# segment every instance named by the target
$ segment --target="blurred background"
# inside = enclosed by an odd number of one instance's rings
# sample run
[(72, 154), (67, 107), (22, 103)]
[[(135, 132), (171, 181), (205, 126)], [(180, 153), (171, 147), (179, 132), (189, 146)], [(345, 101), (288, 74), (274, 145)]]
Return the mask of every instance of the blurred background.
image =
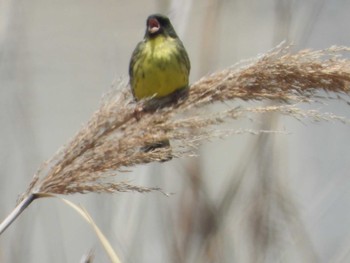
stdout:
[[(159, 193), (144, 194), (134, 193), (76, 195), (67, 197), (72, 201), (85, 207), (108, 238), (123, 262), (350, 262), (350, 178), (349, 126), (331, 122), (313, 123), (275, 115), (268, 115), (245, 121), (235, 121), (223, 128), (275, 129), (288, 132), (280, 134), (250, 135), (244, 134), (205, 143), (198, 151), (198, 157), (178, 159), (167, 163), (138, 166), (119, 177), (141, 186), (157, 186), (174, 195), (167, 197)], [(350, 46), (350, 0), (206, 0), (140, 1), (106, 0), (94, 1), (42, 0), (22, 1), (0, 0), (0, 221), (14, 208), (18, 195), (25, 191), (38, 166), (50, 157), (77, 132), (97, 108), (101, 97), (117, 79), (127, 79), (129, 58), (135, 46), (143, 37), (147, 15), (158, 12), (168, 15), (188, 51), (192, 63), (191, 82), (197, 81), (202, 76), (230, 66), (241, 60), (254, 57), (269, 50), (284, 40), (295, 45), (294, 51), (306, 48), (321, 49), (336, 45)], [(107, 257), (89, 225), (71, 209), (58, 200), (44, 199), (34, 202), (0, 238), (0, 262), (77, 262), (92, 249), (95, 255), (95, 262), (109, 262)], [(350, 118), (350, 106), (336, 99), (321, 105), (300, 105), (306, 109), (317, 109)], [(217, 107), (254, 106), (254, 102), (235, 101), (231, 104)]]

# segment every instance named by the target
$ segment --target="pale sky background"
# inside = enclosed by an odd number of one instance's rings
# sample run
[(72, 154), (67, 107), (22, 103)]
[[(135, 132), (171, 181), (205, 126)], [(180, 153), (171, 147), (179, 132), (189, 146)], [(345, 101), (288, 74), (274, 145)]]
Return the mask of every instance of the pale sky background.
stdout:
[[(259, 0), (128, 1), (118, 0), (83, 1), (53, 0), (11, 1), (1, 0), (0, 6), (0, 221), (14, 208), (17, 197), (26, 189), (38, 166), (50, 157), (79, 130), (97, 108), (102, 95), (120, 78), (127, 80), (128, 65), (131, 53), (144, 34), (146, 17), (159, 11), (170, 17), (189, 54), (192, 63), (191, 82), (195, 81), (204, 75), (227, 67), (241, 60), (254, 57), (269, 50), (284, 40), (295, 45), (294, 51), (306, 48), (321, 49), (336, 45), (350, 46), (350, 0), (307, 1)], [(145, 194), (127, 193), (98, 195), (94, 194), (70, 196), (69, 199), (86, 207), (111, 242), (123, 262), (205, 262), (200, 241), (203, 233), (197, 229), (187, 247), (183, 247), (186, 234), (184, 207), (207, 205), (214, 208), (241, 167), (248, 164), (249, 168), (239, 197), (230, 204), (220, 226), (215, 253), (219, 254), (217, 262), (350, 262), (350, 231), (348, 227), (350, 216), (350, 182), (349, 178), (350, 160), (349, 125), (329, 122), (313, 123), (307, 120), (302, 123), (289, 117), (279, 117), (277, 129), (286, 130), (286, 134), (268, 135), (272, 146), (266, 148), (259, 164), (252, 156), (261, 149), (254, 135), (236, 135), (228, 139), (205, 143), (198, 152), (199, 157), (137, 167), (119, 178), (130, 180), (137, 185), (158, 186), (174, 195), (166, 197), (158, 193)], [(93, 247), (97, 262), (109, 262), (107, 257), (92, 230), (75, 212), (57, 200), (44, 199), (34, 202), (0, 238), (0, 262), (77, 262)], [(272, 226), (261, 231), (269, 236), (270, 231), (281, 238), (270, 242), (263, 257), (254, 258), (253, 252), (258, 250), (248, 234), (253, 230), (245, 223), (254, 220), (254, 213), (247, 212), (263, 177), (259, 171), (273, 170), (262, 195), (273, 199), (267, 213)], [(335, 100), (322, 105), (300, 105), (306, 108), (330, 112), (350, 118), (350, 106)], [(201, 198), (192, 196), (189, 170), (199, 173), (205, 185), (200, 193)], [(230, 128), (258, 128), (265, 119), (250, 121), (231, 122)], [(176, 261), (171, 244), (176, 239), (180, 253), (188, 249), (184, 256)], [(238, 101), (224, 107), (248, 105)], [(287, 211), (280, 212), (279, 201)], [(275, 194), (280, 191), (283, 197)]]

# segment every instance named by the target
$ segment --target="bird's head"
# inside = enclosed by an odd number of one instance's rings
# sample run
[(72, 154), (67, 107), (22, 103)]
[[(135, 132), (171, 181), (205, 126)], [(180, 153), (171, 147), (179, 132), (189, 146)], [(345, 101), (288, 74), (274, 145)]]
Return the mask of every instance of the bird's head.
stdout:
[(150, 38), (155, 37), (158, 35), (162, 35), (169, 36), (177, 39), (177, 35), (168, 17), (165, 16), (160, 14), (153, 14), (155, 15), (151, 15), (147, 18), (146, 25), (146, 31), (145, 36)]

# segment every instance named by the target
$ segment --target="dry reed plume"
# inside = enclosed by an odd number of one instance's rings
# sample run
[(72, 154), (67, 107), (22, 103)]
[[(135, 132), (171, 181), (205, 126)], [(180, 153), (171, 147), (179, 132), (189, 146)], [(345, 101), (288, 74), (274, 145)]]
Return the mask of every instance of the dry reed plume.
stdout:
[(244, 100), (271, 100), (290, 103), (308, 102), (320, 100), (320, 90), (339, 94), (349, 93), (350, 71), (350, 60), (341, 57), (341, 52), (350, 51), (348, 47), (332, 47), (328, 49), (317, 51), (304, 50), (292, 55), (289, 47), (279, 47), (242, 66), (237, 65), (203, 78), (191, 85), (188, 98), (171, 107), (165, 108), (153, 113), (141, 113), (140, 118), (135, 118), (135, 112), (141, 107), (143, 102), (133, 103), (129, 88), (124, 85), (119, 89), (114, 88), (111, 92), (104, 97), (101, 105), (86, 126), (81, 129), (67, 145), (39, 170), (27, 192), (51, 193), (56, 194), (67, 194), (95, 192), (136, 191), (140, 192), (154, 190), (154, 188), (144, 188), (135, 186), (122, 182), (111, 182), (111, 177), (131, 166), (162, 160), (166, 156), (170, 154), (169, 149), (160, 149), (147, 153), (140, 151), (140, 147), (168, 138), (171, 140), (173, 146), (172, 153), (174, 157), (180, 157), (191, 152), (203, 139), (225, 134), (225, 132), (213, 133), (209, 128), (230, 118), (236, 119), (245, 117), (250, 113), (278, 112), (298, 118), (308, 117), (316, 120), (325, 119), (335, 119), (345, 121), (339, 117), (330, 114), (324, 115), (315, 111), (306, 112), (292, 105), (287, 105), (253, 108), (235, 108), (224, 111), (209, 114), (203, 111), (204, 106), (217, 102), (225, 102), (239, 99)]
[[(127, 183), (114, 180), (114, 176), (133, 166), (162, 160), (172, 154), (174, 158), (191, 154), (201, 141), (209, 138), (228, 135), (229, 131), (220, 130), (217, 125), (231, 119), (241, 119), (253, 114), (276, 112), (297, 118), (309, 118), (315, 120), (335, 120), (346, 122), (343, 118), (330, 114), (323, 114), (316, 111), (304, 111), (297, 107), (296, 103), (317, 101), (330, 98), (340, 98), (339, 94), (349, 94), (350, 60), (342, 57), (342, 53), (350, 51), (348, 47), (333, 47), (318, 51), (305, 50), (292, 54), (289, 47), (280, 46), (253, 60), (247, 61), (203, 78), (191, 85), (188, 98), (171, 107), (164, 108), (152, 113), (140, 112), (143, 102), (134, 103), (129, 88), (125, 83), (113, 88), (102, 100), (101, 106), (93, 115), (89, 122), (50, 160), (42, 165), (22, 198), (22, 204), (17, 207), (17, 212), (0, 225), (0, 233), (15, 219), (18, 214), (36, 198), (53, 194), (71, 194), (75, 193), (133, 191), (144, 192), (161, 189), (140, 187)], [(208, 113), (202, 110), (208, 105), (217, 102), (237, 101), (238, 99), (246, 101), (259, 101), (266, 100), (279, 102), (276, 106), (270, 106), (250, 108), (237, 107), (222, 111)], [(142, 152), (139, 148), (169, 138), (173, 148), (160, 148), (151, 152)]]

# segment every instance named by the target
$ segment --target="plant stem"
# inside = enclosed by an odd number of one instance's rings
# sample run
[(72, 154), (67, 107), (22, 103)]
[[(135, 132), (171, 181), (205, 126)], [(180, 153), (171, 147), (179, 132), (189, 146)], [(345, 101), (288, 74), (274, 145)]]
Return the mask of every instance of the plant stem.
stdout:
[(23, 199), (15, 208), (3, 221), (0, 225), (0, 235), (5, 231), (20, 214), (35, 200), (38, 196), (32, 193)]

